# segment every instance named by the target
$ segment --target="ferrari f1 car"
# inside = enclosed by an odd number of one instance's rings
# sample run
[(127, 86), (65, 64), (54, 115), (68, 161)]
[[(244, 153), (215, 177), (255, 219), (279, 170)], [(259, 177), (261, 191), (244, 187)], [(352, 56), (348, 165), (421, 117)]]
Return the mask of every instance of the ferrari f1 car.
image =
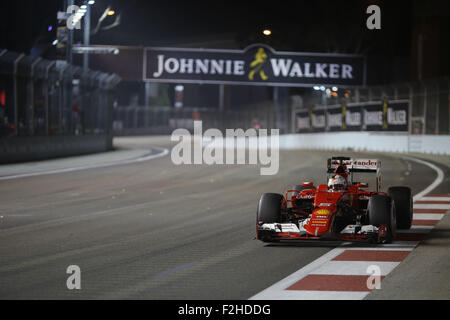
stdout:
[[(374, 159), (352, 159), (348, 157), (333, 157), (327, 161), (327, 172), (328, 184), (324, 184), (315, 186), (313, 182), (305, 182), (285, 191), (284, 196), (276, 193), (264, 193), (259, 200), (257, 211), (256, 227), (257, 239), (267, 242), (274, 242), (298, 240), (323, 240), (364, 241), (372, 243), (389, 243), (395, 238), (397, 229), (407, 229), (411, 227), (413, 211), (411, 188), (403, 186), (397, 186), (389, 187), (387, 192), (380, 192), (381, 172), (381, 161)], [(376, 186), (375, 191), (367, 191), (368, 183), (353, 181), (355, 173), (374, 173), (376, 177)]]

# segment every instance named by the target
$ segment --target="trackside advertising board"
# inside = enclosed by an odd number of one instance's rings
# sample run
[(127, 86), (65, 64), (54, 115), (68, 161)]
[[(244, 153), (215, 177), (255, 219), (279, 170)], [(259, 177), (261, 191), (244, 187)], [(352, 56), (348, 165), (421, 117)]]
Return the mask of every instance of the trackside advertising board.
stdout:
[(294, 52), (278, 52), (265, 44), (254, 44), (242, 50), (193, 49), (187, 48), (170, 48), (148, 47), (144, 49), (143, 81), (155, 82), (188, 83), (250, 85), (285, 86), (312, 86), (317, 84), (343, 86), (359, 86), (364, 85), (365, 77), (365, 56), (338, 54), (304, 53)]
[(296, 133), (321, 132), (369, 131), (387, 131), (408, 132), (409, 105), (409, 101), (405, 100), (393, 101), (386, 100), (381, 102), (353, 103), (342, 103), (342, 105), (325, 107), (323, 106), (314, 109), (299, 110), (295, 112)]

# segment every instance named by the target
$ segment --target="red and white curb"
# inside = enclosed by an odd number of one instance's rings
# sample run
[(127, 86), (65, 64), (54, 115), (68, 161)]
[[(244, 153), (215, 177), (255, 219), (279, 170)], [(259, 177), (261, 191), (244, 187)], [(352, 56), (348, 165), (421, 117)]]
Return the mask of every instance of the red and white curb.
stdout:
[(296, 300), (305, 299), (309, 300), (362, 299), (372, 291), (373, 266), (378, 267), (380, 281), (405, 259), (423, 238), (442, 218), (450, 208), (450, 194), (444, 195), (427, 195), (414, 202), (413, 225), (410, 230), (398, 230), (396, 241), (390, 244), (380, 245), (369, 247), (352, 247), (351, 243), (346, 243), (339, 247), (334, 249), (306, 266), (252, 297), (251, 300)]

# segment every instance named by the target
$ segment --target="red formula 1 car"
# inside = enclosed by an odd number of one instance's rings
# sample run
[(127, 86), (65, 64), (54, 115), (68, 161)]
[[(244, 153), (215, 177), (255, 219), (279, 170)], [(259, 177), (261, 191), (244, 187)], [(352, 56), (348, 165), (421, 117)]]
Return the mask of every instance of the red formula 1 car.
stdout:
[[(256, 225), (257, 239), (267, 242), (279, 242), (285, 240), (331, 240), (354, 241), (367, 241), (373, 243), (390, 243), (395, 237), (397, 229), (410, 229), (412, 221), (412, 196), (410, 188), (402, 186), (389, 187), (387, 192), (380, 192), (381, 164), (379, 160), (365, 159), (353, 159), (346, 157), (333, 157), (327, 161), (327, 172), (328, 184), (315, 186), (312, 182), (305, 182), (286, 191), (284, 195), (273, 193), (266, 193), (261, 196), (258, 204)], [(354, 173), (376, 173), (376, 191), (367, 191), (368, 183), (353, 182)]]

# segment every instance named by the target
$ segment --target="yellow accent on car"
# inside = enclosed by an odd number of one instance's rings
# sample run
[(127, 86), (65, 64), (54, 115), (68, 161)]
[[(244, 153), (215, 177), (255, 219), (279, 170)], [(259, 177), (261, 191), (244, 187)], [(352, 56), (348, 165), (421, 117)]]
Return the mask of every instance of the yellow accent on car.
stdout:
[(325, 209), (319, 209), (321, 210), (317, 210), (315, 213), (315, 214), (320, 215), (329, 215), (330, 213), (330, 211)]

